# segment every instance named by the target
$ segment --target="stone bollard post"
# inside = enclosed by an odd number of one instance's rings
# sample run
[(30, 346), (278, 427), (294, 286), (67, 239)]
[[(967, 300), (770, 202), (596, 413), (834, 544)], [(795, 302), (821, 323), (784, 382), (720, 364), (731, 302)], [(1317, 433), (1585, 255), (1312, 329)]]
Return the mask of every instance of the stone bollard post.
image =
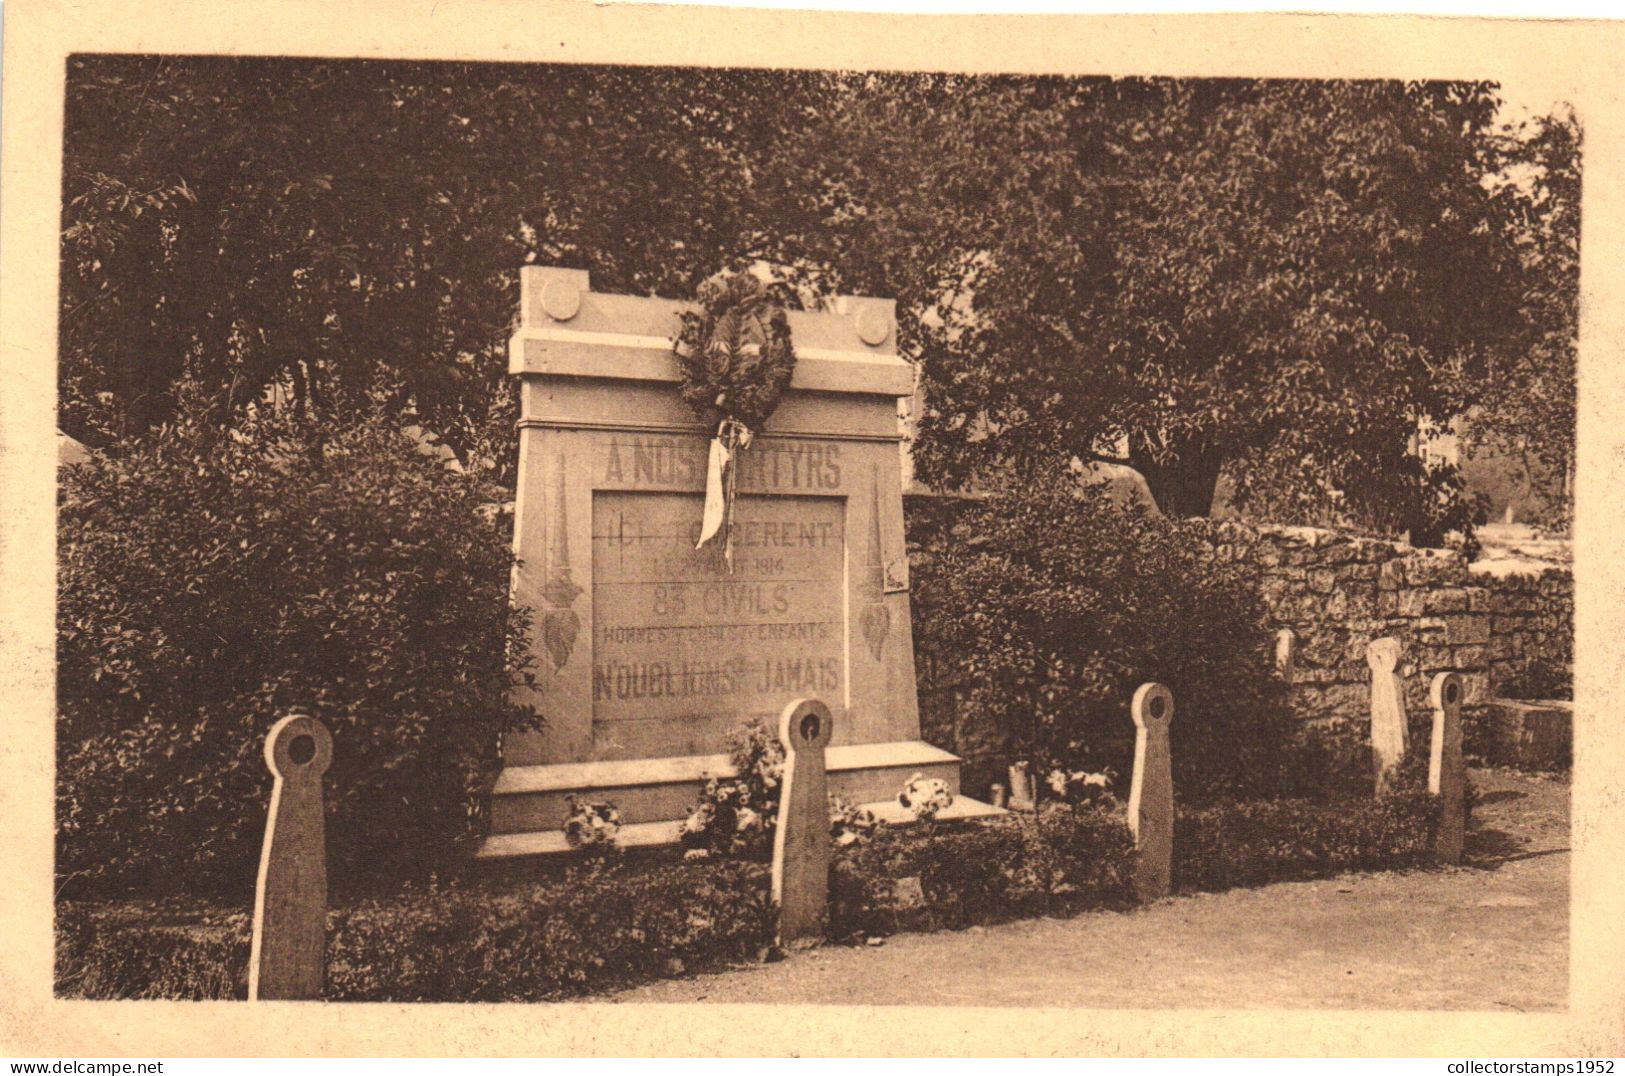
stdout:
[(1296, 635), (1290, 628), (1284, 628), (1277, 631), (1275, 639), (1275, 667), (1279, 676), (1289, 684), (1293, 681), (1296, 664)]
[(1372, 641), (1367, 648), (1367, 660), (1372, 672), (1370, 709), (1371, 717), (1371, 739), (1376, 793), (1380, 795), (1389, 789), (1407, 750), (1407, 721), (1403, 696), (1403, 682), (1397, 670), (1401, 654), (1401, 645), (1397, 639), (1385, 637)]
[(324, 987), (327, 898), (323, 777), (332, 759), (332, 736), (319, 720), (297, 714), (280, 719), (266, 739), (265, 756), (274, 781), (257, 882), (249, 970), (249, 1000), (320, 999)]
[(1036, 810), (1036, 782), (1029, 762), (1024, 760), (1012, 763), (1008, 769), (1009, 788), (1008, 795), (1008, 806), (1010, 810), (1029, 812)]
[(1435, 855), (1439, 862), (1453, 865), (1461, 862), (1465, 835), (1465, 769), (1462, 754), (1462, 737), (1460, 711), (1463, 692), (1460, 676), (1452, 671), (1435, 675), (1430, 691), (1433, 713), (1429, 774), (1429, 792), (1438, 798), (1439, 819), (1435, 842)]
[(1128, 821), (1138, 851), (1135, 884), (1138, 899), (1148, 902), (1166, 896), (1171, 890), (1171, 878), (1174, 822), (1174, 801), (1169, 734), (1174, 708), (1172, 693), (1162, 684), (1148, 683), (1138, 688), (1131, 705), (1131, 715), (1137, 730), (1130, 797), (1128, 807)]
[(799, 948), (818, 944), (824, 936), (831, 852), (830, 823), (824, 753), (834, 730), (829, 707), (815, 699), (803, 699), (789, 704), (781, 714), (778, 731), (787, 753), (782, 784), (772, 870), (772, 897), (779, 910), (778, 944), (783, 948)]

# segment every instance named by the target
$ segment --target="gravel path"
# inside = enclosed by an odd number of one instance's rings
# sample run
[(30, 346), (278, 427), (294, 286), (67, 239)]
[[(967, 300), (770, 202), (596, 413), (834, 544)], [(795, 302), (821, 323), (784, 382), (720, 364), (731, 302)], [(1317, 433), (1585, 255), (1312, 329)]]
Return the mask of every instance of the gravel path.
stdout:
[(826, 947), (777, 962), (691, 978), (661, 981), (605, 998), (609, 1001), (887, 1004), (1131, 1007), (1405, 1008), (1522, 1011), (1564, 1009), (1568, 979), (1568, 782), (1495, 771), (1472, 772), (1481, 797), (1466, 867), (1433, 871), (1350, 875), (1328, 880), (1174, 898), (1130, 913), (1093, 913), (1066, 920), (1039, 919), (965, 931), (895, 936), (878, 947)]

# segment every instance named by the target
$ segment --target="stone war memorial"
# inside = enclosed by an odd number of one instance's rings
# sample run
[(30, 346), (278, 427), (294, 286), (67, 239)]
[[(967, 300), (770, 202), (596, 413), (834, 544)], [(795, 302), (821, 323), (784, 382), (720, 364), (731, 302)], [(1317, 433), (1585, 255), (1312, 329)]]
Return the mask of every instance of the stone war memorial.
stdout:
[(673, 349), (683, 305), (673, 300), (594, 293), (585, 271), (530, 266), (522, 272), (520, 325), (510, 344), (510, 372), (522, 379), (514, 600), (533, 612), (532, 644), (543, 730), (510, 736), (493, 794), (492, 834), (480, 852), (486, 858), (566, 851), (562, 829), (571, 798), (613, 802), (621, 813), (621, 845), (671, 844), (705, 777), (730, 777), (729, 735), (753, 720), (771, 726), (788, 703), (811, 697), (830, 707), (836, 732), (827, 752), (829, 792), (900, 821), (896, 792), (915, 773), (942, 779), (957, 796), (944, 818), (996, 813), (990, 806), (959, 796), (959, 758), (920, 740), (901, 497), (899, 400), (913, 393), (914, 370), (897, 355), (892, 300), (838, 297), (829, 311), (788, 313), (797, 358), (788, 390), (763, 430), (736, 455), (731, 565), (718, 542), (700, 546), (711, 435), (678, 394), (679, 368)]

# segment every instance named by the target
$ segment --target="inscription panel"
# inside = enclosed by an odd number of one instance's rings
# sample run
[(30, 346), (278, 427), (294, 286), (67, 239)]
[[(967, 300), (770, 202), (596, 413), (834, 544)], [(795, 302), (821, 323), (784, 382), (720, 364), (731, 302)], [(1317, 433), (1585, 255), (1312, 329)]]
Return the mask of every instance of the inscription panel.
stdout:
[[(737, 488), (742, 493), (822, 494), (838, 495), (846, 490), (845, 477), (850, 470), (842, 445), (836, 442), (760, 437), (736, 456)], [(705, 485), (709, 439), (697, 436), (617, 435), (604, 444), (596, 476), (598, 489), (702, 489)]]
[(839, 710), (846, 694), (845, 498), (824, 496), (738, 496), (734, 534), (734, 571), (729, 574), (718, 542), (696, 551), (704, 497), (698, 493), (596, 490), (593, 495), (592, 530), (593, 648), (592, 705), (594, 741), (599, 754), (686, 754), (725, 751), (727, 734), (750, 717), (772, 718), (791, 700), (813, 694)]

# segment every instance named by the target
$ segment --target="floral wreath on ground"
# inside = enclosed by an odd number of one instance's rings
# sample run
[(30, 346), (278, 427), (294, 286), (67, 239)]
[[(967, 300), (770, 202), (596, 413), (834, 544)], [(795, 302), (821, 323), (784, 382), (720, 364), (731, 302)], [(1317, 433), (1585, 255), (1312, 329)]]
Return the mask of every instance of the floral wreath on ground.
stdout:
[(734, 464), (737, 453), (747, 448), (776, 408), (791, 380), (796, 360), (786, 311), (769, 286), (748, 270), (715, 275), (700, 286), (698, 299), (701, 310), (680, 312), (681, 328), (673, 345), (680, 372), (681, 396), (714, 434), (709, 451), (705, 507), (698, 549), (720, 532), (727, 564), (732, 571), (732, 527), (737, 473)]
[(612, 803), (580, 801), (573, 796), (566, 796), (567, 812), (563, 830), (567, 843), (574, 849), (601, 849), (606, 850), (614, 848), (620, 827), (620, 813)]
[(1109, 767), (1098, 772), (1083, 770), (1068, 770), (1058, 767), (1050, 771), (1046, 778), (1046, 782), (1054, 798), (1068, 804), (1085, 805), (1110, 802), (1114, 799), (1113, 782), (1116, 775)]
[(917, 820), (928, 822), (934, 820), (939, 813), (952, 805), (955, 798), (946, 781), (939, 778), (928, 778), (916, 771), (905, 784), (897, 798), (900, 805), (911, 812)]
[[(699, 800), (677, 829), (685, 859), (707, 859), (714, 855), (748, 856), (767, 853), (772, 847), (777, 824), (786, 758), (785, 748), (776, 735), (758, 720), (737, 729), (730, 737), (730, 757), (734, 775), (724, 777), (708, 776), (704, 779)], [(865, 842), (884, 824), (869, 810), (830, 793), (828, 800), (831, 839), (836, 848)]]

